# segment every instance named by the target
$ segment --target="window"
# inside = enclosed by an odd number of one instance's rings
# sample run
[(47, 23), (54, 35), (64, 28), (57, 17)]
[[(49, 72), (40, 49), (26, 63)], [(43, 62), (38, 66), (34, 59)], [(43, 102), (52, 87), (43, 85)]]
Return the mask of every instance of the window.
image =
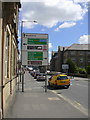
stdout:
[(16, 73), (16, 50), (14, 45), (13, 44), (12, 57), (13, 55), (12, 60), (13, 58), (12, 62), (13, 66), (12, 64), (13, 67), (12, 68), (13, 77)]
[(71, 51), (70, 53), (71, 55), (75, 55), (75, 51)]
[(88, 55), (90, 55), (90, 51), (88, 51)]
[(83, 58), (80, 58), (80, 62), (83, 62)]
[(90, 59), (88, 59), (89, 64), (90, 63)]
[(56, 80), (65, 80), (69, 78), (66, 76), (60, 76), (56, 78), (58, 79)]
[(79, 51), (79, 54), (82, 55), (83, 55), (83, 51)]
[(9, 50), (10, 42), (10, 35), (7, 29), (6, 38), (6, 57), (5, 55), (6, 59), (5, 57), (6, 61), (5, 59), (6, 69), (6, 77), (9, 78), (9, 55), (10, 57), (9, 53), (10, 54)]
[(72, 61), (75, 62), (77, 60), (74, 58), (72, 58)]

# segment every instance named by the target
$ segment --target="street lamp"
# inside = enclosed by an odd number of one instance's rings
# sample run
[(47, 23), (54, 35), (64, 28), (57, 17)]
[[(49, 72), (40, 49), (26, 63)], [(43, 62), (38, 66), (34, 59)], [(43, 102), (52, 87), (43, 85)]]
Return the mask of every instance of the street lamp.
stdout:
[[(28, 22), (38, 23), (36, 22), (38, 21), (21, 21), (21, 66), (20, 70), (21, 70), (22, 66), (22, 39), (23, 27), (23, 23)], [(23, 84), (24, 81), (22, 79), (22, 92), (24, 92), (24, 87), (23, 89), (24, 85), (23, 87), (24, 82)], [(21, 83), (21, 75), (22, 73), (21, 72), (23, 71), (20, 71), (20, 81)]]
[(36, 22), (38, 21), (21, 21), (21, 66), (22, 64), (22, 39), (23, 27), (23, 23), (28, 22), (38, 23)]

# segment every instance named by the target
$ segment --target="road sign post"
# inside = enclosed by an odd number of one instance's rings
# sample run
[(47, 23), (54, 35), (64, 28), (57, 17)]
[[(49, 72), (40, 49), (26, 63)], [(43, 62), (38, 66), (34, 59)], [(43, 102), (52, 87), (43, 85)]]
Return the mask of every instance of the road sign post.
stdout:
[(69, 65), (67, 64), (62, 64), (62, 69), (67, 71), (65, 72), (68, 74)]
[(46, 74), (45, 85), (45, 92), (47, 92), (47, 65), (46, 67)]
[[(23, 33), (22, 36), (22, 66), (45, 66), (45, 68), (47, 68), (48, 62), (48, 34), (28, 33)], [(45, 92), (47, 92), (47, 78), (45, 81)]]

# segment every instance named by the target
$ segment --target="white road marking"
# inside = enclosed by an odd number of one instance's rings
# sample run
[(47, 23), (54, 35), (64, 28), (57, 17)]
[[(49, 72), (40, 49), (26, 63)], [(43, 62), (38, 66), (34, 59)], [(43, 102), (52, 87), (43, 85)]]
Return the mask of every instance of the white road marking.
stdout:
[(88, 110), (81, 105), (81, 104), (76, 101), (73, 101), (65, 96), (61, 95), (62, 94), (57, 94), (57, 92), (53, 90), (52, 92), (56, 94), (60, 97), (66, 101), (70, 104), (72, 105), (77, 109), (87, 116), (88, 116)]
[(75, 84), (82, 87), (88, 87), (88, 85), (86, 86), (87, 85), (77, 84), (79, 83)]
[(47, 98), (50, 100), (61, 100), (57, 97), (50, 97), (52, 98)]

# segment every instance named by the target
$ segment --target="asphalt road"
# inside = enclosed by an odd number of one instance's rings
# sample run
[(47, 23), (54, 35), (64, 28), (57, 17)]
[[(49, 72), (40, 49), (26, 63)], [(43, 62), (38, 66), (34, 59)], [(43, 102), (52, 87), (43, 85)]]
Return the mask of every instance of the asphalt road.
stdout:
[[(87, 115), (88, 115), (88, 80), (83, 78), (73, 78), (75, 79), (71, 79), (71, 84), (69, 88), (70, 89), (64, 89), (56, 88), (58, 89), (46, 87), (49, 88), (46, 90), (50, 91), (49, 90), (53, 92), (59, 96), (60, 97), (61, 97), (67, 102), (72, 105), (77, 109), (81, 111), (83, 113)], [(33, 89), (37, 88), (37, 89), (41, 87), (44, 87), (45, 85), (45, 81), (37, 81), (35, 78), (34, 81), (36, 83), (32, 84), (31, 82), (31, 88)], [(51, 76), (47, 76), (47, 80), (48, 82), (48, 78)]]
[(71, 80), (71, 87), (70, 85), (69, 89), (53, 89), (53, 92), (64, 99), (65, 100), (70, 104), (71, 104), (75, 107), (81, 111), (86, 114), (88, 113), (88, 81), (78, 80), (79, 81), (73, 80)]

